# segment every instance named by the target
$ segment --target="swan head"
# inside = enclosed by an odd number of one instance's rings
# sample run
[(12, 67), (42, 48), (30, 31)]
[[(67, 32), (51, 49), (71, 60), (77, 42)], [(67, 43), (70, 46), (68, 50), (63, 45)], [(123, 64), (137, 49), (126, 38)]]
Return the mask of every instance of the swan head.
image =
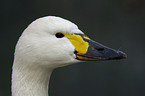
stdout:
[(25, 30), (19, 39), (19, 40), (16, 47), (15, 54), (15, 62), (19, 63), (22, 62), (28, 66), (46, 66), (54, 68), (59, 67), (70, 64), (82, 61), (83, 60), (102, 60), (117, 59), (121, 59), (126, 57), (125, 53), (121, 51), (117, 51), (113, 49), (107, 47), (92, 40), (88, 37), (80, 30), (78, 28), (75, 24), (69, 21), (59, 17), (52, 16), (48, 16), (46, 17), (40, 18), (31, 23)]

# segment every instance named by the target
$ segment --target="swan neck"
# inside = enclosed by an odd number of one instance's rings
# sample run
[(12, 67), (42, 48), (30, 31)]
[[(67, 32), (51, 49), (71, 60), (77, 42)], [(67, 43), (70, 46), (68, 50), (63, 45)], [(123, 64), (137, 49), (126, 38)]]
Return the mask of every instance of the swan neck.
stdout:
[(12, 79), (12, 96), (48, 96), (48, 88), (50, 76), (52, 72), (52, 69), (49, 69), (43, 66), (42, 68), (42, 66), (36, 67), (36, 65), (34, 69), (34, 67), (26, 66), (18, 66), (21, 64), (17, 64), (15, 62), (13, 66)]

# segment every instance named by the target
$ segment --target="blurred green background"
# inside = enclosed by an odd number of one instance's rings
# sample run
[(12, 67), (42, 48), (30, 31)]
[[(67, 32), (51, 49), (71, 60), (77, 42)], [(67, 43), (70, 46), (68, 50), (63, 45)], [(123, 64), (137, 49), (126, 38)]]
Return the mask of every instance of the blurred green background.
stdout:
[(61, 68), (56, 69), (53, 73), (51, 79), (49, 92), (51, 96), (145, 96), (145, 0), (2, 0), (1, 3), (1, 7), (0, 24), (1, 28), (0, 35), (0, 40), (1, 48), (0, 46), (1, 53), (0, 57), (1, 61), (0, 68), (0, 96), (11, 96), (11, 75), (13, 59), (13, 55), (16, 43), (19, 37), (23, 31), (31, 22), (40, 17), (51, 15), (59, 16), (67, 19), (77, 24), (82, 31), (92, 39), (115, 49), (124, 51), (128, 56), (127, 60), (104, 61), (86, 62), (75, 64)]

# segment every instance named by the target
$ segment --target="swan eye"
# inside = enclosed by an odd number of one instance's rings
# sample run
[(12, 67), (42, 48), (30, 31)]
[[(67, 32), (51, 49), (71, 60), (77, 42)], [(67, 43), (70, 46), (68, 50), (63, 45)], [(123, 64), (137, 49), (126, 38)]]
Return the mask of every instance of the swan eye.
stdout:
[(59, 32), (54, 35), (58, 38), (60, 38), (64, 37), (64, 34), (60, 32)]

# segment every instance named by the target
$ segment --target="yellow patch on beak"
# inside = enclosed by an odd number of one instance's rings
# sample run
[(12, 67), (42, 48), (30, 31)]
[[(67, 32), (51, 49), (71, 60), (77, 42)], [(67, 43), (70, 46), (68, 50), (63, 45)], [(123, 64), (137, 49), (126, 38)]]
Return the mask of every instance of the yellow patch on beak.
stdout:
[[(83, 40), (83, 38), (78, 34), (65, 34), (65, 38), (66, 36), (73, 45), (78, 53), (76, 54), (86, 54), (89, 46), (89, 43)], [(86, 39), (90, 39), (86, 36), (82, 36)]]
[(83, 38), (90, 40), (92, 40), (90, 38), (84, 35)]

